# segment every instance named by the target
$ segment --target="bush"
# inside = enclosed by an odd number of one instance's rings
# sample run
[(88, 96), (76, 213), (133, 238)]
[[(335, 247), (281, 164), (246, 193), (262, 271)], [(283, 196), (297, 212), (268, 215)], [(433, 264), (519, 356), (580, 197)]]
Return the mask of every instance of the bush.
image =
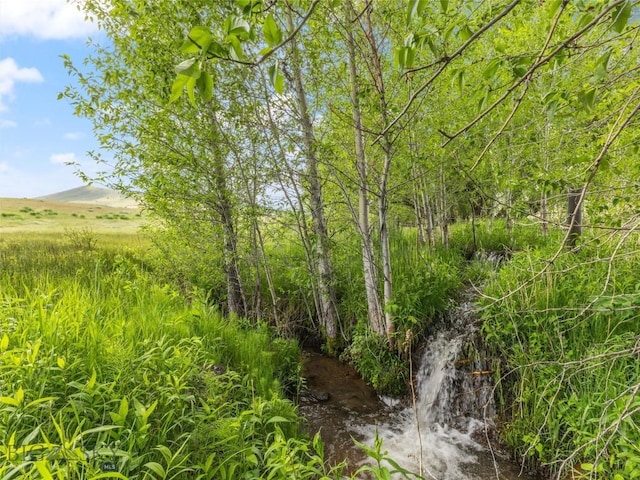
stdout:
[(409, 379), (409, 364), (398, 356), (396, 352), (389, 349), (386, 338), (371, 332), (367, 326), (361, 325), (357, 329), (348, 348), (345, 353), (344, 358), (351, 361), (365, 381), (369, 383), (381, 394), (393, 396), (400, 396), (406, 392)]

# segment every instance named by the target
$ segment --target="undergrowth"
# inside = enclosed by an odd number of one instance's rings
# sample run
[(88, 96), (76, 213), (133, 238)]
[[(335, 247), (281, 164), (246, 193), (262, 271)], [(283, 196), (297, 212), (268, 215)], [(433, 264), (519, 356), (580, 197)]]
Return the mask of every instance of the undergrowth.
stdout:
[(482, 302), (485, 340), (497, 357), (505, 359), (495, 365), (503, 414), (508, 418), (503, 430), (504, 440), (526, 461), (544, 467), (548, 474), (560, 479), (572, 472), (577, 478), (628, 479), (640, 477), (640, 329), (640, 271), (638, 267), (638, 251), (631, 245), (602, 243), (594, 239), (573, 252), (562, 252), (556, 256), (557, 250), (549, 248), (517, 253), (486, 288)]
[(172, 288), (158, 283), (129, 256), (97, 250), (78, 249), (76, 245), (32, 242), (3, 246), (0, 305), (0, 478), (263, 478), (291, 478), (291, 473), (299, 469), (301, 478), (315, 478), (325, 473), (317, 438), (316, 449), (300, 435), (295, 407), (281, 395), (284, 387), (295, 388), (299, 377), (298, 350), (293, 342), (274, 340), (266, 328), (247, 328), (222, 317), (197, 297), (189, 306)]
[[(148, 271), (137, 250), (110, 243), (107, 249), (85, 232), (81, 238), (25, 240), (0, 244), (0, 479), (29, 479), (271, 479), (328, 480), (342, 478), (345, 465), (327, 466), (323, 457), (323, 445), (318, 433), (311, 439), (302, 431), (295, 405), (284, 397), (284, 390), (295, 391), (300, 387), (299, 351), (296, 342), (274, 338), (267, 325), (222, 316), (196, 288), (187, 299)], [(350, 478), (359, 478), (364, 473), (383, 480), (395, 473), (411, 475), (399, 467), (382, 465), (386, 457), (379, 442), (374, 448), (362, 446), (377, 463), (358, 468)]]
[[(385, 338), (374, 335), (366, 325), (366, 310), (361, 311), (356, 326), (351, 332), (350, 343), (343, 356), (353, 362), (361, 375), (381, 393), (396, 396), (406, 393), (409, 379), (409, 353), (416, 344), (432, 332), (433, 323), (444, 317), (464, 288), (480, 288), (496, 271), (498, 262), (504, 262), (514, 251), (530, 248), (548, 241), (540, 237), (538, 226), (517, 226), (509, 233), (503, 220), (495, 219), (478, 222), (475, 227), (475, 242), (471, 223), (452, 224), (449, 243), (446, 247), (441, 244), (430, 247), (418, 244), (415, 231), (409, 229), (393, 237), (391, 243), (394, 286), (394, 300), (387, 308), (392, 312), (396, 331), (394, 339), (396, 348), (390, 352)], [(361, 298), (361, 305), (365, 305), (365, 300)]]

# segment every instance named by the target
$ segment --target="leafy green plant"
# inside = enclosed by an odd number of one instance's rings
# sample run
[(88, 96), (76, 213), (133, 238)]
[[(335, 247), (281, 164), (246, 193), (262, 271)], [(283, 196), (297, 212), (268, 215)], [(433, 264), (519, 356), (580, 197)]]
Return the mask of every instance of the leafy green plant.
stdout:
[[(75, 246), (43, 243), (27, 245), (9, 245), (3, 254), (11, 260), (1, 274), (3, 284), (13, 286), (0, 292), (0, 316), (3, 320), (0, 341), (0, 468), (3, 478), (221, 478), (254, 477), (287, 478), (290, 471), (300, 471), (300, 478), (315, 478), (323, 469), (322, 459), (310, 451), (308, 440), (301, 437), (294, 405), (282, 397), (282, 385), (299, 383), (298, 349), (295, 343), (274, 339), (267, 328), (254, 329), (224, 318), (198, 297), (188, 304), (168, 286), (160, 284), (131, 257), (98, 249), (78, 255)], [(42, 276), (43, 266), (50, 270)]]

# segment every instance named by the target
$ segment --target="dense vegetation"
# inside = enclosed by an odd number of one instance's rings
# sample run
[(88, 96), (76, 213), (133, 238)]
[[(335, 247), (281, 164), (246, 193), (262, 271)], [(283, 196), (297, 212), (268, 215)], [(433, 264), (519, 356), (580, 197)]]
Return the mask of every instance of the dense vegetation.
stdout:
[(638, 312), (640, 285), (637, 250), (628, 246), (615, 247), (595, 241), (572, 253), (544, 249), (518, 253), (485, 290), (484, 330), (487, 341), (504, 362), (498, 366), (502, 404), (509, 422), (503, 438), (524, 458), (544, 465), (555, 475), (575, 466), (596, 477), (620, 480), (640, 477), (640, 426), (638, 422), (640, 409), (640, 345)]
[[(109, 166), (103, 179), (134, 197), (164, 224), (154, 237), (160, 252), (154, 269), (189, 298), (202, 298), (250, 324), (268, 324), (282, 335), (320, 342), (327, 353), (346, 356), (382, 391), (398, 393), (407, 382), (407, 355), (446, 308), (464, 282), (486, 282), (486, 269), (470, 260), (490, 250), (512, 259), (488, 285), (484, 306), (486, 342), (501, 358), (498, 380), (504, 408), (504, 438), (518, 453), (545, 465), (560, 478), (576, 465), (588, 476), (634, 478), (638, 459), (637, 346), (638, 324), (634, 264), (637, 260), (640, 82), (638, 64), (638, 0), (461, 0), (421, 1), (295, 0), (198, 2), (183, 0), (87, 0), (83, 7), (104, 31), (104, 41), (95, 42), (82, 68), (75, 58), (64, 61), (77, 82), (62, 93), (81, 115), (91, 118), (103, 150), (95, 157)], [(609, 369), (596, 368), (606, 358)]]
[(0, 439), (0, 473), (3, 478), (257, 478), (268, 472), (275, 478), (287, 478), (298, 462), (308, 462), (309, 472), (322, 470), (322, 461), (312, 450), (308, 441), (299, 438), (299, 424), (294, 405), (283, 397), (285, 389), (295, 389), (299, 380), (298, 349), (292, 341), (274, 340), (266, 329), (229, 321), (196, 297), (189, 306), (171, 287), (157, 282), (143, 267), (137, 255), (120, 242), (116, 249), (81, 249), (66, 241), (24, 239), (3, 244), (0, 253), (2, 268), (0, 303)]

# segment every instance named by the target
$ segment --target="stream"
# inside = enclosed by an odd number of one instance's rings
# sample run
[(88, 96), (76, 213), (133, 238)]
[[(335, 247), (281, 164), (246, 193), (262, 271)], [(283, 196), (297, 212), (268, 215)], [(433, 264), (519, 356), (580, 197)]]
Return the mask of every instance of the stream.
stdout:
[(415, 404), (379, 398), (374, 390), (363, 381), (352, 367), (317, 353), (307, 352), (304, 372), (309, 392), (300, 399), (299, 412), (306, 418), (310, 433), (320, 432), (325, 445), (325, 457), (334, 465), (346, 459), (351, 473), (368, 460), (354, 443), (352, 438), (368, 446), (373, 446), (376, 433), (383, 441), (382, 450), (404, 468), (429, 480), (495, 480), (536, 479), (521, 473), (521, 468), (488, 442), (495, 412), (493, 403), (492, 382), (488, 362), (465, 358), (466, 346), (477, 337), (474, 312), (470, 302), (464, 302), (450, 312), (449, 318), (441, 329), (426, 341), (419, 365), (415, 365)]

